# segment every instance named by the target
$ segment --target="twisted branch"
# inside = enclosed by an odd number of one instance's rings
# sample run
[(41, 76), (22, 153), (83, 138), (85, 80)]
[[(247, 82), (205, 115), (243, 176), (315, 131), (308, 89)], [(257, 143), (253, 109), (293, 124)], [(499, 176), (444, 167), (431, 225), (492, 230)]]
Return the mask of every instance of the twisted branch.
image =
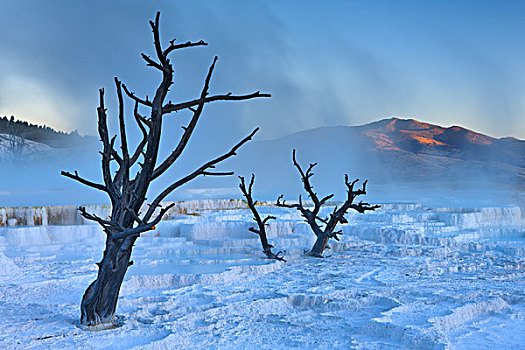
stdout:
[(274, 247), (268, 242), (266, 231), (266, 227), (268, 220), (274, 220), (277, 218), (274, 216), (267, 216), (262, 220), (255, 206), (257, 202), (253, 200), (252, 193), (252, 188), (254, 183), (255, 175), (252, 173), (250, 183), (248, 189), (246, 187), (245, 178), (239, 175), (240, 182), (239, 187), (241, 191), (246, 199), (247, 204), (253, 215), (253, 219), (256, 221), (258, 228), (250, 227), (249, 230), (259, 235), (261, 243), (263, 248), (263, 252), (269, 259), (273, 259), (285, 262), (287, 261), (279, 255), (283, 252), (281, 251), (275, 254), (270, 250)]

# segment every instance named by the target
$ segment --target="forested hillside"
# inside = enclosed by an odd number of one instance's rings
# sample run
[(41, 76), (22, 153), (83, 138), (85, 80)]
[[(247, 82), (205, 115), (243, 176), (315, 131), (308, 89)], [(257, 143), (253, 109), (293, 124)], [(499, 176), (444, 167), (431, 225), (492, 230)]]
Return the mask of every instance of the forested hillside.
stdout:
[(26, 121), (16, 120), (14, 116), (8, 117), (5, 116), (0, 118), (0, 134), (8, 134), (17, 136), (24, 139), (46, 144), (52, 147), (64, 148), (71, 147), (78, 145), (84, 141), (86, 141), (94, 137), (86, 136), (80, 136), (76, 130), (70, 133), (59, 131), (45, 125), (38, 125), (29, 123)]

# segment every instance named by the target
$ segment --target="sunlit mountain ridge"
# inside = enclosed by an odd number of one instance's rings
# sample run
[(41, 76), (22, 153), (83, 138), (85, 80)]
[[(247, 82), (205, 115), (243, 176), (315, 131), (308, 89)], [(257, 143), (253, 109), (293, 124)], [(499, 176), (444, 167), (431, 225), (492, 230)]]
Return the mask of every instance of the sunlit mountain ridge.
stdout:
[[(400, 192), (398, 198), (417, 188), (440, 195), (439, 190), (458, 191), (468, 189), (478, 193), (495, 188), (503, 188), (511, 192), (525, 191), (525, 141), (512, 138), (495, 138), (458, 126), (445, 127), (410, 119), (389, 118), (358, 126), (334, 126), (311, 129), (287, 135), (277, 139), (254, 142), (246, 146), (235, 161), (241, 174), (255, 173), (259, 180), (260, 191), (266, 195), (278, 191), (291, 193), (300, 191), (300, 181), (291, 162), (291, 150), (296, 149), (298, 161), (305, 166), (311, 163), (318, 163), (313, 180), (321, 192), (339, 192), (344, 195), (343, 174), (348, 173), (351, 177), (369, 180), (369, 185), (385, 187), (380, 191)], [(402, 186), (405, 190), (397, 191)]]

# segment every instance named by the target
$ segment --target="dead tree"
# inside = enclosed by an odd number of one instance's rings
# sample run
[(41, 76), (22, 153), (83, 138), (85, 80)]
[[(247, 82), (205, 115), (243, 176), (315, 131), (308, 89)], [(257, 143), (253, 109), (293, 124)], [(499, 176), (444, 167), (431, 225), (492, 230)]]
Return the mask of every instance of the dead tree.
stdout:
[(366, 187), (367, 181), (364, 181), (361, 189), (354, 190), (354, 185), (360, 180), (349, 181), (348, 175), (345, 173), (345, 184), (347, 188), (347, 197), (344, 203), (339, 207), (335, 206), (329, 218), (321, 218), (319, 215), (321, 209), (335, 194), (330, 194), (320, 200), (310, 183), (310, 179), (314, 174), (312, 171), (317, 163), (310, 164), (305, 173), (296, 160), (296, 155), (295, 148), (292, 153), (292, 160), (300, 175), (302, 180), (304, 189), (313, 202), (313, 209), (305, 208), (300, 194), (298, 204), (288, 204), (283, 200), (283, 195), (278, 197), (276, 205), (280, 207), (294, 208), (299, 211), (317, 237), (313, 248), (306, 254), (321, 258), (329, 238), (339, 239), (338, 235), (342, 235), (342, 230), (335, 231), (336, 227), (339, 223), (347, 223), (345, 215), (350, 208), (360, 213), (364, 213), (367, 211), (372, 211), (380, 207), (379, 205), (371, 205), (367, 203), (360, 202), (356, 204), (352, 203), (357, 196), (366, 194)]
[[(199, 176), (213, 176), (232, 175), (234, 172), (219, 172), (211, 170), (219, 163), (235, 155), (239, 148), (252, 139), (258, 128), (236, 144), (226, 153), (203, 164), (198, 168), (172, 183), (155, 197), (142, 215), (141, 211), (151, 182), (163, 174), (175, 163), (186, 147), (206, 104), (215, 101), (236, 101), (271, 96), (259, 92), (243, 95), (235, 95), (231, 93), (216, 95), (208, 95), (210, 81), (218, 57), (215, 57), (208, 71), (199, 97), (192, 100), (174, 103), (170, 101), (166, 102), (166, 97), (173, 80), (174, 70), (169, 58), (170, 54), (185, 48), (208, 45), (204, 41), (177, 43), (172, 39), (167, 46), (163, 47), (160, 40), (159, 25), (160, 12), (157, 12), (155, 20), (149, 22), (153, 33), (153, 40), (156, 58), (141, 54), (147, 65), (162, 73), (162, 79), (155, 91), (153, 99), (138, 97), (116, 78), (114, 79), (118, 101), (118, 111), (120, 152), (115, 147), (117, 135), (111, 137), (108, 129), (106, 109), (104, 103), (104, 89), (99, 89), (98, 124), (98, 131), (103, 147), (101, 164), (104, 183), (96, 183), (79, 176), (77, 172), (62, 172), (63, 175), (95, 189), (107, 193), (111, 202), (111, 215), (108, 220), (89, 213), (82, 207), (78, 209), (83, 217), (96, 222), (102, 226), (106, 236), (106, 243), (102, 261), (98, 264), (98, 274), (96, 280), (89, 285), (82, 299), (81, 306), (81, 323), (90, 326), (113, 323), (119, 291), (125, 274), (131, 263), (130, 258), (133, 245), (141, 233), (154, 228), (171, 206), (161, 207), (161, 202), (176, 189)], [(163, 117), (181, 110), (190, 110), (192, 116), (175, 148), (164, 160), (158, 159)], [(133, 149), (129, 148), (126, 133), (123, 92), (134, 102), (133, 116), (142, 135), (142, 140)], [(139, 112), (142, 108), (149, 110), (147, 118)], [(132, 177), (132, 167), (137, 170), (136, 175)]]
[(246, 199), (247, 204), (253, 215), (254, 222), (255, 220), (259, 228), (250, 227), (249, 230), (259, 235), (263, 249), (263, 253), (267, 256), (268, 259), (274, 259), (285, 262), (287, 261), (282, 257), (280, 257), (281, 251), (275, 254), (272, 251), (273, 245), (269, 244), (267, 239), (266, 228), (267, 222), (270, 220), (274, 220), (277, 218), (269, 215), (262, 219), (257, 210), (255, 206), (258, 202), (253, 200), (252, 195), (252, 189), (254, 182), (255, 176), (252, 174), (250, 183), (247, 190), (244, 177), (239, 176), (240, 182), (239, 187), (241, 191)]

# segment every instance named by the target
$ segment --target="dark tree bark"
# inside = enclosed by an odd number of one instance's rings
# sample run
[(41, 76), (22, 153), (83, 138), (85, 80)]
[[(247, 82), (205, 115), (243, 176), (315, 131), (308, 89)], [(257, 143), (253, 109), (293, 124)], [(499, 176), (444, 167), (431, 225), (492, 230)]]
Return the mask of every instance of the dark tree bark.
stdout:
[(250, 226), (249, 230), (259, 235), (264, 254), (270, 259), (274, 259), (285, 262), (287, 261), (279, 255), (282, 254), (282, 251), (277, 252), (276, 254), (272, 252), (273, 245), (269, 244), (267, 239), (266, 228), (267, 222), (270, 220), (274, 220), (277, 218), (269, 215), (262, 219), (257, 210), (255, 206), (258, 202), (253, 200), (252, 193), (252, 189), (254, 182), (255, 176), (252, 174), (250, 183), (247, 190), (244, 177), (239, 176), (240, 182), (239, 187), (241, 191), (246, 199), (247, 204), (253, 215), (254, 222), (255, 220), (259, 229)]
[[(120, 153), (115, 147), (117, 135), (110, 137), (104, 100), (104, 89), (99, 89), (98, 132), (103, 145), (101, 165), (104, 183), (95, 183), (79, 176), (77, 172), (72, 173), (63, 171), (61, 174), (88, 186), (107, 193), (111, 202), (111, 215), (108, 220), (89, 213), (82, 206), (78, 209), (84, 218), (100, 223), (106, 234), (106, 242), (104, 254), (101, 262), (97, 264), (99, 268), (96, 280), (89, 285), (83, 297), (81, 305), (81, 324), (90, 326), (113, 323), (120, 288), (127, 269), (132, 263), (130, 259), (133, 245), (142, 232), (153, 229), (172, 206), (161, 208), (161, 202), (173, 191), (184, 184), (199, 176), (212, 176), (233, 175), (233, 172), (218, 172), (210, 170), (222, 161), (235, 155), (239, 148), (252, 139), (258, 128), (232, 147), (230, 151), (209, 161), (182, 178), (175, 181), (154, 198), (143, 215), (140, 211), (146, 200), (146, 195), (151, 182), (167, 171), (184, 151), (206, 104), (215, 101), (236, 101), (271, 96), (259, 92), (243, 95), (222, 94), (209, 96), (208, 92), (211, 78), (218, 57), (215, 57), (209, 69), (199, 98), (179, 103), (165, 102), (168, 91), (173, 82), (173, 67), (168, 56), (177, 50), (197, 46), (208, 45), (203, 41), (176, 44), (172, 39), (167, 47), (163, 48), (160, 41), (159, 24), (160, 12), (156, 13), (155, 21), (150, 21), (156, 55), (155, 59), (142, 53), (142, 58), (152, 67), (162, 73), (162, 80), (155, 91), (153, 99), (138, 97), (115, 77), (115, 84), (118, 101), (118, 112)], [(170, 114), (185, 109), (189, 110), (193, 114), (173, 152), (160, 162), (158, 156), (163, 117)], [(126, 133), (124, 110), (123, 92), (135, 103), (133, 115), (142, 135), (142, 139), (134, 149), (129, 149)], [(138, 107), (149, 109), (149, 117), (141, 115)], [(132, 167), (137, 171), (135, 176), (131, 175)]]
[(344, 216), (350, 208), (361, 213), (368, 211), (372, 211), (380, 207), (379, 205), (371, 205), (367, 203), (360, 202), (356, 204), (352, 203), (357, 196), (366, 194), (366, 187), (367, 181), (364, 181), (361, 189), (354, 190), (354, 185), (360, 180), (349, 181), (348, 175), (345, 173), (345, 184), (347, 188), (347, 197), (344, 203), (339, 207), (335, 207), (329, 218), (323, 218), (319, 217), (320, 210), (324, 204), (334, 196), (333, 194), (328, 195), (320, 200), (310, 183), (310, 179), (314, 174), (312, 171), (317, 163), (310, 164), (305, 173), (296, 160), (296, 155), (295, 148), (292, 153), (293, 164), (297, 169), (301, 177), (304, 189), (313, 202), (314, 206), (313, 209), (305, 208), (300, 194), (298, 204), (288, 204), (282, 199), (283, 195), (279, 196), (276, 205), (281, 207), (294, 208), (298, 210), (307, 222), (317, 238), (312, 249), (306, 254), (316, 257), (322, 257), (324, 250), (329, 239), (332, 238), (339, 240), (338, 235), (342, 235), (342, 231), (334, 231), (339, 223), (348, 223)]

